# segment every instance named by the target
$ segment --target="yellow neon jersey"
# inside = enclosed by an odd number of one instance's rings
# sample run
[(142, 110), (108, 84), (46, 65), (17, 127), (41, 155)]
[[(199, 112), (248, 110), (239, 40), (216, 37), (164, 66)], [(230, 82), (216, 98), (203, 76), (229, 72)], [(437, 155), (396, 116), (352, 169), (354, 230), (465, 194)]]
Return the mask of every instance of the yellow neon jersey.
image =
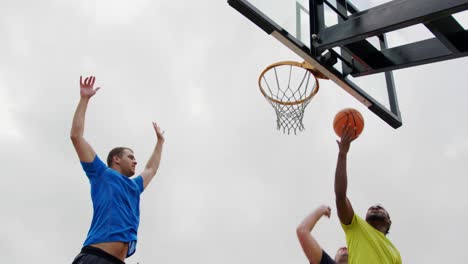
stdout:
[(349, 257), (349, 264), (402, 264), (401, 256), (396, 248), (384, 234), (370, 225), (364, 220), (355, 214), (350, 224), (348, 225), (341, 224), (344, 231), (345, 231)]

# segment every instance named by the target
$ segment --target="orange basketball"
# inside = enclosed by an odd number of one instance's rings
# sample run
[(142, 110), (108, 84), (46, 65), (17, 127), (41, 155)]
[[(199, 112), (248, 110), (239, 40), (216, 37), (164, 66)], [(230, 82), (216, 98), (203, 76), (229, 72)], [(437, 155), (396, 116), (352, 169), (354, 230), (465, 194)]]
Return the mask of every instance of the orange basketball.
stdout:
[(361, 114), (355, 109), (351, 108), (347, 108), (340, 111), (336, 114), (333, 122), (333, 126), (336, 134), (340, 137), (342, 137), (343, 128), (349, 125), (351, 129), (355, 127), (353, 138), (357, 138), (361, 133), (363, 131), (364, 125), (364, 120)]

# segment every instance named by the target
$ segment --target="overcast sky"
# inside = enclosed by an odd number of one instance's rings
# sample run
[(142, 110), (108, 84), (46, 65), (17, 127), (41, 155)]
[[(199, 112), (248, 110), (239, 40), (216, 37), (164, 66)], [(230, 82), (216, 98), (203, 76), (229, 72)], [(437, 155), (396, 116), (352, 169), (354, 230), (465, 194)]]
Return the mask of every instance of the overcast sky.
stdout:
[[(112, 147), (127, 146), (134, 150), (141, 171), (157, 141), (150, 121), (155, 121), (167, 132), (161, 166), (155, 179), (142, 195), (138, 249), (126, 262), (130, 264), (168, 263), (224, 264), (307, 264), (296, 237), (295, 228), (307, 214), (321, 204), (333, 206), (332, 219), (322, 219), (313, 233), (326, 251), (333, 255), (345, 242), (334, 204), (333, 182), (338, 148), (332, 126), (334, 114), (344, 107), (354, 107), (363, 113), (366, 124), (363, 134), (351, 146), (348, 164), (348, 194), (356, 213), (363, 216), (370, 205), (380, 203), (387, 208), (393, 221), (389, 237), (400, 251), (405, 264), (457, 263), (468, 259), (467, 242), (468, 199), (466, 195), (468, 148), (466, 69), (468, 62), (465, 58), (394, 72), (403, 125), (396, 131), (331, 82), (322, 82), (320, 91), (307, 108), (304, 120), (306, 130), (295, 137), (276, 131), (274, 111), (260, 94), (256, 82), (259, 73), (269, 64), (283, 60), (301, 59), (265, 33), (222, 0), (176, 1), (162, 0), (66, 0), (20, 1), (5, 0), (0, 5), (0, 156), (3, 179), (0, 189), (1, 218), (0, 253), (3, 263), (70, 263), (79, 251), (86, 236), (92, 216), (89, 185), (69, 139), (72, 116), (79, 99), (79, 75), (96, 75), (96, 84), (102, 87), (88, 107), (85, 136), (103, 159)], [(361, 1), (364, 7), (375, 2)]]

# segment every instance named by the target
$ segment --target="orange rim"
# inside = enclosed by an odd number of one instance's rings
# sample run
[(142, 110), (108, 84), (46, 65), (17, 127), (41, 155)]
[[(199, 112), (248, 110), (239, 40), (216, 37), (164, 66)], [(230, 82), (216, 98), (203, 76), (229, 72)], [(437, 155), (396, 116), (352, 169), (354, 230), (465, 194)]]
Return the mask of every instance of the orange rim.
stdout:
[[(258, 84), (262, 95), (270, 101), (283, 105), (293, 105), (302, 104), (312, 99), (319, 90), (319, 85), (318, 78), (323, 79), (328, 79), (327, 77), (312, 67), (309, 63), (305, 62), (300, 63), (293, 61), (281, 61), (283, 62), (278, 62), (270, 65), (263, 70), (258, 79)], [(315, 79), (316, 87), (309, 96), (303, 99), (293, 102), (283, 102), (270, 97), (264, 90), (261, 84), (261, 81), (264, 76), (266, 72), (278, 66), (283, 66), (286, 65), (299, 67), (309, 71)]]

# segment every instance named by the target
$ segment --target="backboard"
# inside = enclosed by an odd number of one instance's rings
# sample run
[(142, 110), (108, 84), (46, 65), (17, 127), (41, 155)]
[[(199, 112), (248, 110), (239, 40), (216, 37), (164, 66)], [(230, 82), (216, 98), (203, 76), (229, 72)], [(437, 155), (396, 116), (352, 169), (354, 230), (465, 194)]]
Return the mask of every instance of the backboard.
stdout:
[[(400, 127), (402, 123), (392, 71), (434, 62), (462, 57), (468, 55), (468, 32), (457, 20), (459, 15), (468, 9), (468, 0), (350, 0), (283, 0), (279, 1), (263, 0), (228, 0), (229, 4), (267, 33), (274, 37), (366, 106), (378, 116), (394, 128)], [(404, 38), (404, 31), (411, 32), (418, 32), (416, 39)]]

